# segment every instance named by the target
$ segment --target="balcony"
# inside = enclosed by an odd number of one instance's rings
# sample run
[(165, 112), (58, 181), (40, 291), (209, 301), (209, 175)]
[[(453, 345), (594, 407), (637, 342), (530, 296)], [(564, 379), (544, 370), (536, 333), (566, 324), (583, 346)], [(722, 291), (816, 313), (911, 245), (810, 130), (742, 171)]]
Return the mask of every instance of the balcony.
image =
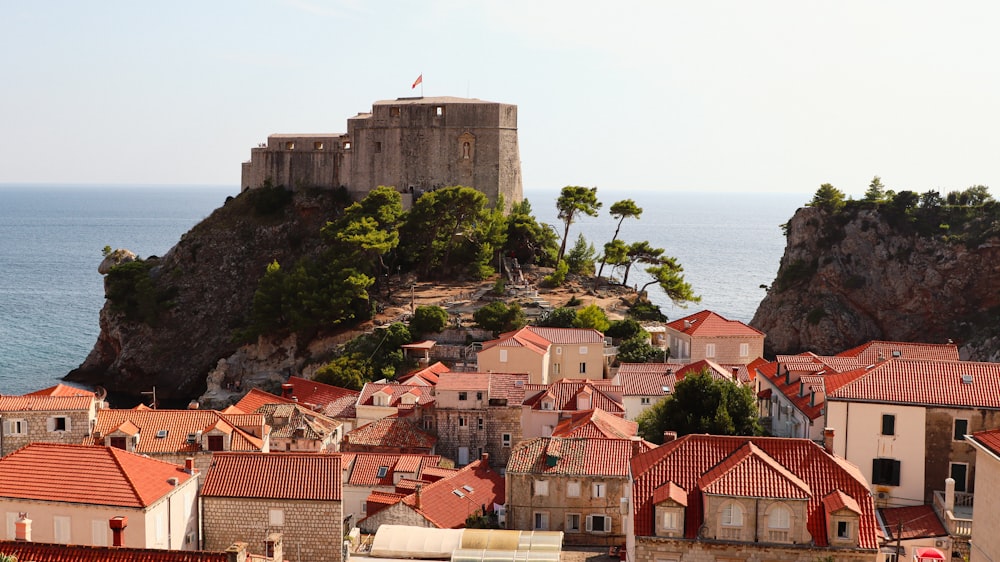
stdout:
[(971, 538), (973, 501), (974, 494), (961, 492), (954, 492), (954, 504), (950, 510), (946, 504), (946, 494), (942, 491), (934, 491), (933, 509), (938, 513), (950, 535), (954, 537)]

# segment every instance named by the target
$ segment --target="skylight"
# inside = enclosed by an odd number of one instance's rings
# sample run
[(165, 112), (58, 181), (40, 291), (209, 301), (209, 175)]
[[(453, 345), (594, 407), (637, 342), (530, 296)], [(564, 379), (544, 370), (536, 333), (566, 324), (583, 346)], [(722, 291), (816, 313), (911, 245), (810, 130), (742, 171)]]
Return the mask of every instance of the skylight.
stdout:
[(452, 493), (461, 498), (464, 498), (465, 496), (460, 490), (456, 489), (452, 491)]
[(382, 466), (378, 468), (377, 477), (380, 478), (384, 478), (387, 474), (388, 470), (388, 466)]
[(168, 430), (163, 429), (165, 430), (159, 430), (156, 434), (156, 438), (162, 439), (167, 437), (168, 435)]
[(468, 485), (463, 485), (462, 487), (466, 492), (471, 493), (475, 490), (470, 486)]

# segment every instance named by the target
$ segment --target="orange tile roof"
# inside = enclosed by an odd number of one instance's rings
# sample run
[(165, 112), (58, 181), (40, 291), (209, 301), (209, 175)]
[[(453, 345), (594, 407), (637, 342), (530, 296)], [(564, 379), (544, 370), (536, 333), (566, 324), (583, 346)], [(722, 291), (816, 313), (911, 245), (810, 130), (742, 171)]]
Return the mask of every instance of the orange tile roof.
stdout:
[[(688, 435), (633, 457), (631, 465), (634, 480), (635, 516), (635, 531), (638, 536), (653, 536), (653, 492), (669, 481), (688, 491), (685, 538), (695, 539), (704, 517), (702, 493), (696, 488), (700, 479), (729, 457), (751, 443), (764, 454), (807, 485), (811, 493), (807, 502), (807, 529), (818, 547), (829, 546), (823, 498), (837, 489), (856, 501), (861, 511), (859, 537), (860, 548), (875, 550), (878, 546), (874, 508), (867, 482), (858, 469), (842, 459), (828, 454), (817, 444), (805, 439)], [(741, 488), (735, 481), (729, 485), (732, 490), (760, 488), (757, 483), (746, 481)]]
[(433, 434), (417, 427), (412, 421), (394, 416), (388, 416), (353, 429), (344, 435), (342, 446), (379, 447), (402, 449), (426, 449), (430, 451), (437, 442), (437, 437)]
[[(638, 450), (645, 450), (645, 443), (626, 439), (539, 437), (522, 441), (512, 450), (507, 467), (507, 473), (578, 475), (625, 477), (628, 475), (630, 460)], [(550, 456), (555, 459), (554, 466), (549, 461)]]
[(141, 508), (151, 506), (176, 488), (167, 479), (174, 478), (183, 483), (192, 477), (181, 466), (110, 447), (41, 443), (36, 443), (24, 447), (0, 460), (0, 497), (49, 501)]
[[(216, 428), (231, 435), (231, 451), (260, 451), (263, 446), (262, 436), (256, 435), (240, 427), (256, 426), (258, 432), (263, 432), (264, 420), (261, 414), (241, 415), (228, 415), (212, 410), (154, 410), (146, 408), (142, 409), (98, 409), (94, 431), (102, 435), (100, 439), (87, 438), (86, 444), (103, 444), (105, 436), (127, 423), (139, 429), (141, 435), (134, 452), (151, 454), (164, 453), (197, 452), (201, 450), (199, 443), (188, 443), (187, 435)], [(167, 432), (164, 437), (156, 437), (163, 431)]]
[(691, 374), (697, 374), (704, 370), (708, 372), (714, 379), (720, 380), (724, 380), (746, 384), (750, 382), (751, 378), (745, 365), (722, 365), (708, 359), (704, 359), (680, 367), (675, 371), (675, 375), (678, 381)]
[[(676, 385), (677, 379), (675, 374), (677, 369), (681, 368), (683, 364), (671, 363), (621, 363), (616, 378), (620, 386), (623, 396), (643, 396), (656, 397), (665, 396), (672, 392)], [(664, 391), (665, 386), (668, 390)]]
[(449, 477), (457, 471), (456, 469), (437, 467), (425, 467), (421, 474), (421, 478), (430, 481), (435, 481), (440, 479)]
[(977, 432), (971, 435), (972, 441), (977, 444), (987, 449), (995, 455), (1000, 456), (1000, 429), (993, 429), (991, 430)]
[(957, 346), (953, 344), (940, 344), (908, 342), (879, 341), (875, 340), (837, 354), (838, 357), (852, 357), (866, 364), (872, 364), (881, 359), (901, 358), (912, 359), (956, 361), (961, 360)]
[(791, 499), (808, 499), (811, 494), (810, 486), (752, 443), (748, 442), (699, 478), (697, 484), (703, 493), (728, 496), (761, 497)]
[(450, 372), (450, 368), (442, 362), (438, 361), (426, 367), (409, 372), (397, 378), (397, 382), (408, 384), (420, 384), (432, 386), (437, 384), (440, 375), (444, 373)]
[(931, 505), (914, 506), (878, 509), (878, 514), (888, 534), (887, 540), (894, 541), (948, 536), (948, 532), (942, 523), (934, 509)]
[(755, 336), (764, 337), (763, 333), (739, 321), (727, 319), (711, 311), (705, 310), (665, 324), (676, 331), (691, 335), (696, 335), (702, 337), (722, 337), (731, 336), (738, 337)]
[(83, 396), (94, 397), (95, 393), (89, 390), (84, 389), (60, 383), (54, 386), (24, 394), (24, 396)]
[(340, 455), (308, 453), (223, 453), (214, 454), (213, 462), (200, 492), (203, 497), (224, 497), (299, 500), (338, 501), (342, 498)]
[[(387, 453), (341, 453), (343, 467), (351, 472), (345, 482), (355, 486), (393, 486), (395, 471), (408, 472), (397, 468), (401, 463), (404, 468), (417, 468), (413, 473), (419, 478), (424, 470), (436, 466), (442, 458), (438, 455), (395, 454)], [(380, 467), (386, 467), (386, 472), (384, 476), (378, 477)]]
[(224, 552), (180, 550), (149, 549), (125, 547), (108, 547), (58, 544), (5, 540), (0, 542), (0, 552), (24, 562), (227, 562), (229, 556)]
[(558, 423), (552, 433), (552, 437), (583, 437), (628, 439), (637, 435), (638, 423), (616, 416), (607, 413), (599, 409), (575, 412), (568, 418)]
[(671, 480), (655, 489), (653, 493), (652, 501), (655, 506), (669, 499), (681, 505), (686, 507), (688, 503), (688, 493), (682, 488), (678, 486)]
[(94, 402), (94, 396), (32, 395), (22, 396), (0, 396), (0, 411), (6, 412), (19, 411), (56, 411), (79, 410), (89, 410)]
[(961, 407), (991, 409), (1000, 409), (1000, 363), (988, 363), (957, 361), (941, 361), (889, 359), (861, 372), (858, 377), (833, 391), (827, 390), (827, 400), (859, 400), (886, 403)]
[(394, 383), (376, 383), (370, 382), (365, 384), (356, 403), (359, 405), (374, 405), (373, 396), (377, 393), (389, 393), (391, 397), (388, 403), (390, 407), (397, 407), (401, 406), (400, 402), (402, 397), (407, 394), (415, 396), (417, 405), (425, 405), (434, 401), (431, 391), (432, 390), (424, 387)]
[(537, 335), (554, 344), (564, 345), (573, 344), (583, 344), (598, 343), (603, 344), (605, 340), (604, 334), (595, 329), (573, 328), (562, 328), (531, 326), (523, 328)]
[(435, 388), (438, 391), (445, 390), (449, 391), (456, 390), (479, 390), (488, 391), (490, 386), (491, 373), (465, 372), (450, 372), (441, 374)]
[(484, 342), (482, 345), (482, 350), (486, 350), (496, 347), (523, 347), (540, 355), (544, 355), (548, 350), (551, 342), (534, 332), (529, 330), (526, 327), (519, 330), (500, 334), (496, 339)]
[(578, 403), (578, 398), (582, 393), (591, 395), (591, 403), (586, 409), (598, 408), (614, 415), (624, 416), (624, 409), (620, 387), (612, 384), (594, 384), (599, 381), (567, 379), (562, 379), (548, 385), (540, 384), (524, 384), (525, 396), (523, 404), (534, 410), (542, 410), (541, 403), (547, 397), (551, 398), (554, 403), (553, 410), (562, 411), (568, 411), (579, 410)]
[(354, 390), (335, 386), (295, 376), (290, 376), (287, 382), (292, 385), (292, 393), (299, 403), (309, 406), (318, 405), (323, 410), (332, 403), (350, 397), (356, 400), (361, 392)]
[(827, 494), (823, 499), (823, 504), (828, 515), (832, 514), (842, 509), (846, 509), (860, 516), (862, 512), (860, 507), (855, 499), (845, 494), (840, 490), (835, 490)]
[(255, 412), (261, 407), (268, 404), (292, 404), (297, 403), (293, 400), (284, 398), (264, 391), (257, 388), (253, 388), (248, 392), (234, 405), (243, 413), (251, 413)]
[(439, 528), (449, 529), (464, 528), (467, 517), (482, 507), (491, 513), (494, 504), (503, 504), (505, 500), (505, 478), (491, 468), (485, 460), (477, 459), (447, 478), (422, 486), (419, 491), (419, 505), (417, 492), (407, 496), (401, 501), (416, 511)]

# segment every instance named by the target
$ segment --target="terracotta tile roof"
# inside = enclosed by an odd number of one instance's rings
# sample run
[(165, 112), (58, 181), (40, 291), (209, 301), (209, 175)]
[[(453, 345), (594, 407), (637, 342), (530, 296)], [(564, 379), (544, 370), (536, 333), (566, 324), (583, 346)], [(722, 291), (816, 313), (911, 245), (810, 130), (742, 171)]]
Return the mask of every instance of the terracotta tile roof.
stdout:
[(562, 328), (531, 326), (523, 328), (537, 335), (554, 344), (564, 345), (573, 344), (587, 344), (598, 343), (603, 344), (605, 340), (604, 334), (599, 331), (594, 329), (572, 328)]
[(413, 491), (403, 493), (393, 493), (374, 490), (370, 492), (365, 501), (367, 505), (366, 516), (371, 516), (385, 508), (400, 502), (407, 495)]
[(833, 391), (827, 390), (827, 400), (857, 400), (886, 403), (927, 405), (995, 409), (1000, 409), (1000, 363), (987, 363), (956, 361), (939, 361), (890, 359), (875, 366)]
[(578, 399), (582, 392), (591, 395), (591, 403), (587, 410), (597, 408), (615, 415), (624, 416), (624, 409), (620, 387), (612, 384), (594, 384), (598, 381), (584, 380), (562, 379), (548, 385), (540, 384), (525, 384), (525, 398), (523, 404), (534, 410), (542, 410), (542, 400), (548, 398), (553, 401), (553, 410), (560, 411), (568, 411), (579, 410)]
[(431, 482), (417, 479), (403, 478), (395, 484), (395, 492), (399, 495), (400, 499), (406, 495), (414, 492), (418, 485), (423, 485)]
[(429, 466), (424, 469), (421, 474), (422, 479), (430, 481), (434, 481), (448, 477), (458, 471), (456, 469), (452, 469), (439, 467), (431, 467)]
[(416, 397), (416, 404), (421, 405), (425, 405), (430, 403), (434, 400), (430, 389), (418, 386), (400, 384), (396, 383), (374, 383), (370, 382), (365, 384), (356, 403), (359, 405), (374, 405), (373, 400), (373, 396), (377, 393), (387, 393), (391, 395), (388, 405), (392, 407), (397, 407), (401, 406), (400, 402), (403, 396), (409, 394)]
[[(262, 436), (253, 434), (245, 428), (255, 427), (258, 433), (263, 432), (264, 418), (259, 414), (228, 415), (212, 410), (154, 410), (146, 409), (98, 409), (94, 431), (101, 435), (101, 439), (87, 438), (85, 444), (103, 444), (106, 436), (125, 424), (139, 429), (141, 435), (134, 452), (146, 454), (190, 452), (201, 451), (200, 444), (188, 442), (188, 435), (217, 428), (231, 435), (231, 451), (260, 451), (263, 446)], [(165, 431), (163, 438), (157, 436)]]
[(41, 443), (36, 443), (24, 447), (0, 460), (0, 497), (140, 508), (151, 506), (176, 488), (167, 479), (174, 478), (183, 483), (192, 477), (181, 466), (110, 447)]
[(519, 330), (502, 334), (496, 339), (484, 342), (482, 345), (482, 350), (486, 350), (495, 347), (520, 347), (528, 349), (540, 355), (544, 355), (552, 343), (536, 333), (525, 328)]
[(244, 413), (249, 413), (256, 412), (260, 407), (270, 404), (293, 404), (296, 402), (264, 391), (257, 388), (252, 388), (249, 392), (242, 397), (234, 406)]
[(394, 416), (389, 416), (369, 423), (354, 429), (345, 434), (343, 438), (343, 446), (384, 447), (403, 449), (412, 449), (417, 448), (431, 450), (437, 442), (437, 437), (433, 434), (419, 428), (411, 421)]
[(669, 499), (681, 505), (686, 507), (688, 503), (688, 493), (682, 488), (678, 486), (671, 480), (655, 489), (653, 493), (652, 501), (655, 506)]
[(627, 420), (621, 417), (609, 414), (599, 409), (577, 412), (559, 423), (552, 432), (552, 437), (583, 437), (628, 439), (637, 435), (638, 426), (637, 422)]
[(697, 374), (704, 370), (708, 372), (714, 379), (731, 381), (743, 384), (747, 384), (752, 380), (745, 365), (722, 365), (710, 360), (704, 359), (682, 366), (674, 372), (678, 381), (691, 374)]
[(317, 405), (320, 411), (325, 410), (327, 406), (346, 397), (350, 397), (353, 403), (361, 393), (358, 391), (339, 387), (295, 376), (290, 376), (287, 383), (292, 385), (292, 393), (299, 403), (315, 410)]
[[(675, 363), (622, 363), (614, 380), (618, 383), (623, 396), (645, 396), (654, 397), (665, 396), (674, 390), (677, 380), (675, 373), (684, 365)], [(668, 391), (663, 391), (664, 387), (668, 387)]]
[(465, 372), (450, 372), (441, 374), (436, 385), (436, 391), (469, 390), (477, 390), (488, 391), (490, 386), (491, 373)]
[(450, 368), (441, 362), (437, 361), (429, 366), (409, 372), (397, 378), (397, 382), (407, 384), (418, 384), (428, 386), (436, 385), (441, 374), (450, 372)]
[(94, 396), (67, 396), (61, 395), (57, 396), (45, 395), (26, 395), (22, 396), (0, 396), (0, 411), (6, 412), (19, 411), (56, 411), (79, 410), (89, 410), (94, 400)]
[(36, 391), (24, 394), (24, 396), (83, 396), (94, 397), (95, 393), (91, 391), (60, 383), (57, 385)]
[(1000, 429), (993, 429), (991, 430), (983, 431), (972, 434), (971, 437), (973, 442), (987, 449), (995, 455), (1000, 456)]
[(699, 478), (697, 484), (703, 493), (728, 496), (761, 497), (795, 499), (807, 499), (812, 494), (809, 485), (750, 442), (743, 445), (724, 460)]
[[(948, 532), (931, 505), (914, 506), (878, 509), (878, 514), (888, 535), (887, 540), (894, 541), (948, 536)], [(902, 526), (902, 533), (898, 532)]]
[(356, 405), (357, 401), (356, 397), (348, 395), (335, 400), (327, 404), (322, 412), (329, 417), (336, 419), (351, 419), (356, 418)]
[(951, 361), (959, 361), (960, 357), (957, 346), (953, 344), (940, 344), (905, 342), (879, 341), (875, 340), (837, 354), (838, 357), (852, 357), (865, 364), (871, 364), (883, 359), (897, 358)]
[[(859, 544), (864, 549), (878, 548), (874, 508), (867, 482), (858, 469), (846, 461), (828, 454), (819, 446), (809, 440), (801, 439), (699, 435), (688, 435), (633, 457), (631, 465), (634, 480), (635, 516), (635, 531), (638, 536), (653, 536), (653, 492), (669, 481), (688, 491), (685, 537), (695, 539), (704, 518), (702, 492), (696, 488), (700, 479), (735, 453), (751, 443), (789, 473), (794, 475), (807, 485), (811, 493), (807, 502), (807, 527), (817, 546), (829, 546), (823, 500), (831, 491), (840, 490), (855, 500), (861, 510)], [(746, 489), (758, 487), (754, 482), (745, 482)], [(734, 482), (733, 489), (739, 491)]]
[(147, 549), (124, 547), (107, 547), (43, 543), (0, 540), (0, 552), (24, 562), (227, 562), (229, 556), (224, 552), (180, 550)]
[(271, 427), (270, 433), (271, 439), (290, 438), (294, 437), (315, 440), (323, 440), (330, 436), (342, 423), (294, 403), (292, 404), (266, 404), (257, 409), (256, 413), (263, 415), (266, 423)]
[[(630, 460), (637, 450), (644, 450), (643, 443), (626, 439), (538, 437), (520, 442), (512, 451), (507, 466), (507, 473), (519, 473), (588, 476), (603, 476), (626, 477), (628, 473)], [(550, 455), (555, 462), (550, 466)]]
[(416, 511), (439, 528), (449, 529), (464, 528), (467, 517), (483, 506), (490, 513), (494, 504), (503, 504), (505, 500), (505, 478), (491, 468), (485, 460), (477, 459), (447, 478), (422, 486), (419, 492), (419, 500), (416, 492), (405, 497), (402, 502)]
[[(342, 453), (342, 466), (351, 472), (345, 482), (355, 486), (394, 486), (394, 476), (398, 464), (402, 461), (403, 466), (415, 466), (411, 459), (415, 459), (419, 470), (413, 474), (419, 477), (423, 470), (436, 466), (442, 458), (437, 455), (424, 455), (373, 453)], [(381, 467), (386, 467), (386, 473), (381, 477), (377, 476)]]
[(339, 501), (342, 496), (340, 455), (308, 453), (223, 453), (215, 454), (200, 493), (204, 497), (250, 498), (296, 500)]
[(739, 321), (729, 320), (711, 311), (705, 310), (668, 323), (667, 326), (679, 332), (702, 337), (718, 337), (733, 336), (737, 337), (754, 336), (764, 337), (763, 333)]
[(827, 494), (823, 499), (823, 504), (828, 515), (832, 514), (843, 509), (846, 509), (860, 516), (862, 512), (860, 507), (855, 499), (845, 494), (839, 490), (835, 490)]

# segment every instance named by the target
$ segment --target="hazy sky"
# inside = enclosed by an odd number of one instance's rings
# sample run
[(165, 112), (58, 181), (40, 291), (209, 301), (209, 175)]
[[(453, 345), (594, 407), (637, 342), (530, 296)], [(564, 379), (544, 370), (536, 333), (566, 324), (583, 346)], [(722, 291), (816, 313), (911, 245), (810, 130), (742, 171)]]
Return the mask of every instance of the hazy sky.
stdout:
[(567, 184), (597, 186), (603, 191), (629, 189), (812, 192), (824, 181), (859, 196), (876, 173), (892, 189), (947, 191), (984, 183), (1000, 194), (1000, 47), (997, 36), (1000, 7), (996, 2), (730, 2), (450, 1), (385, 2), (362, 0), (107, 2), (0, 0), (0, 182), (191, 184), (239, 185), (240, 164), (270, 133), (344, 133), (347, 117), (370, 110), (373, 101), (420, 94), (409, 86), (422, 72), (425, 96), (462, 96), (518, 105), (522, 170), (526, 189), (558, 188)]

